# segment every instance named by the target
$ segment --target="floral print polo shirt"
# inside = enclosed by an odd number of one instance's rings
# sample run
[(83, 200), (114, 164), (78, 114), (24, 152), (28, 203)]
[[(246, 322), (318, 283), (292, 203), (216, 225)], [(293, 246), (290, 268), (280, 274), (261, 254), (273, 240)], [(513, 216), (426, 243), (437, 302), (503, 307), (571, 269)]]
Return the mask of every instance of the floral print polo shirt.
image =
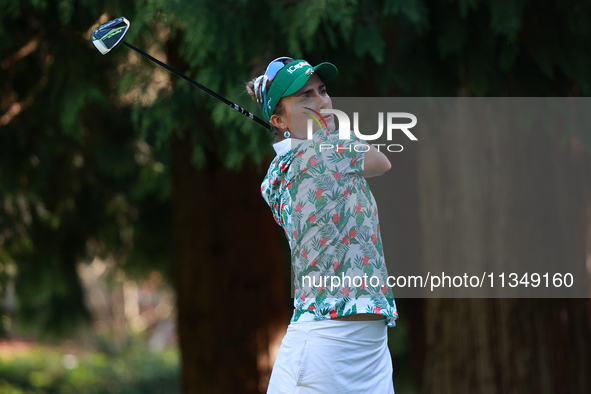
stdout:
[(272, 162), (261, 186), (262, 196), (270, 207), (276, 221), (284, 230), (290, 245), (292, 263), (295, 275), (294, 310), (291, 322), (329, 319), (359, 313), (372, 313), (386, 316), (385, 322), (390, 327), (395, 326), (398, 315), (392, 291), (387, 285), (388, 276), (383, 250), (376, 202), (367, 182), (363, 176), (365, 152), (366, 142), (358, 139), (353, 132), (350, 140), (340, 140), (338, 131), (333, 132), (322, 129), (313, 134), (313, 140), (286, 139), (274, 145), (277, 155)]

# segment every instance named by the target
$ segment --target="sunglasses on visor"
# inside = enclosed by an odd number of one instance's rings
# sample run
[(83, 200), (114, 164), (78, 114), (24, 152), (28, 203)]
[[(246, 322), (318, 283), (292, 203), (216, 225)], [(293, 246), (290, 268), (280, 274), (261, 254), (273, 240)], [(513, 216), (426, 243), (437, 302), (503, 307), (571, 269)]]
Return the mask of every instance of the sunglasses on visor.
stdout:
[[(262, 84), (263, 103), (267, 102), (267, 81), (273, 81), (278, 73), (285, 65), (283, 62), (285, 60), (289, 60), (292, 58), (286, 57), (280, 57), (270, 62), (265, 72), (263, 77)], [(268, 114), (268, 110), (264, 104), (263, 105), (263, 109), (267, 114), (270, 117), (271, 114)]]
[(281, 57), (274, 60), (270, 63), (269, 64), (264, 74), (267, 78), (268, 81), (273, 81), (276, 76), (278, 73), (285, 65), (282, 61), (292, 59), (288, 57)]

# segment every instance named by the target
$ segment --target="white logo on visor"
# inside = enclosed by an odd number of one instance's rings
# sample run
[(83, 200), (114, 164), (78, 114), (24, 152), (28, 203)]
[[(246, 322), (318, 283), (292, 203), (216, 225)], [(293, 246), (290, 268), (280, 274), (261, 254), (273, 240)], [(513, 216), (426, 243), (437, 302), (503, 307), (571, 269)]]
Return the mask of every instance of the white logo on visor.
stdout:
[(291, 66), (287, 69), (287, 72), (291, 74), (297, 70), (303, 67), (308, 66), (312, 67), (311, 66), (308, 62), (304, 61), (303, 61)]

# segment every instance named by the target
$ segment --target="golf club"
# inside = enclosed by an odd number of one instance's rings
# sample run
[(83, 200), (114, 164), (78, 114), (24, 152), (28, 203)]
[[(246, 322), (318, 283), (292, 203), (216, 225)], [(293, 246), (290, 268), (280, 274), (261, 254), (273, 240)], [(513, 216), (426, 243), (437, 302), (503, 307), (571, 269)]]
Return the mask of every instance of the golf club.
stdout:
[(94, 29), (91, 35), (91, 39), (96, 48), (104, 55), (110, 52), (116, 48), (122, 43), (133, 50), (185, 80), (216, 98), (242, 114), (253, 120), (270, 131), (270, 125), (266, 122), (234, 103), (220, 96), (214, 92), (190, 78), (128, 43), (123, 40), (130, 26), (130, 22), (124, 17), (119, 17)]

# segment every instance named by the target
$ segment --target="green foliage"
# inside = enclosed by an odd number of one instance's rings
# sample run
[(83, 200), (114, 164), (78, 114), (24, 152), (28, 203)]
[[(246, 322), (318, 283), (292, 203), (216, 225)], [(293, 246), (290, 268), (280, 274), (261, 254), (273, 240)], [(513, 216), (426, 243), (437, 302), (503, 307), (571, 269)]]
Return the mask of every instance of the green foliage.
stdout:
[(383, 15), (395, 15), (400, 17), (400, 22), (404, 23), (404, 25), (420, 34), (427, 30), (430, 26), (428, 14), (429, 14), (429, 7), (426, 1), (418, 0), (413, 0), (409, 1), (401, 0), (387, 0), (384, 2)]
[(170, 349), (157, 354), (149, 352), (144, 346), (137, 342), (133, 343), (118, 355), (111, 355), (94, 351), (83, 351), (75, 356), (56, 349), (37, 346), (26, 354), (9, 358), (0, 358), (0, 394), (36, 393), (41, 394), (97, 394), (108, 393), (131, 394), (159, 394), (164, 393), (168, 394), (181, 393), (179, 356), (178, 351)]
[(522, 27), (523, 19), (523, 12), (526, 1), (522, 0), (518, 1), (510, 1), (506, 0), (500, 1), (499, 0), (489, 2), (491, 14), (490, 19), (490, 26), (493, 31), (501, 36), (505, 36), (508, 41), (511, 42), (517, 39), (518, 34)]
[[(169, 211), (171, 190), (166, 152), (140, 151), (141, 140), (133, 130), (129, 109), (117, 106), (112, 93), (115, 87), (116, 62), (121, 61), (120, 56), (101, 57), (84, 36), (100, 14), (96, 3), (64, 1), (58, 4), (41, 2), (22, 2), (15, 8), (12, 2), (0, 2), (0, 8), (11, 11), (0, 15), (0, 31), (11, 32), (10, 39), (0, 40), (0, 58), (4, 59), (0, 72), (0, 116), (21, 110), (0, 125), (0, 202), (0, 264), (16, 266), (16, 272), (10, 280), (15, 281), (18, 303), (12, 307), (18, 309), (20, 329), (31, 328), (43, 336), (68, 335), (81, 324), (90, 321), (76, 270), (77, 263), (95, 256), (113, 255), (131, 271), (136, 266), (143, 269), (148, 260), (151, 267), (163, 267), (166, 273), (170, 254)], [(0, 276), (0, 297), (10, 279)], [(135, 227), (158, 219), (160, 226)], [(145, 247), (134, 252), (134, 242)], [(150, 260), (135, 257), (150, 254)]]

